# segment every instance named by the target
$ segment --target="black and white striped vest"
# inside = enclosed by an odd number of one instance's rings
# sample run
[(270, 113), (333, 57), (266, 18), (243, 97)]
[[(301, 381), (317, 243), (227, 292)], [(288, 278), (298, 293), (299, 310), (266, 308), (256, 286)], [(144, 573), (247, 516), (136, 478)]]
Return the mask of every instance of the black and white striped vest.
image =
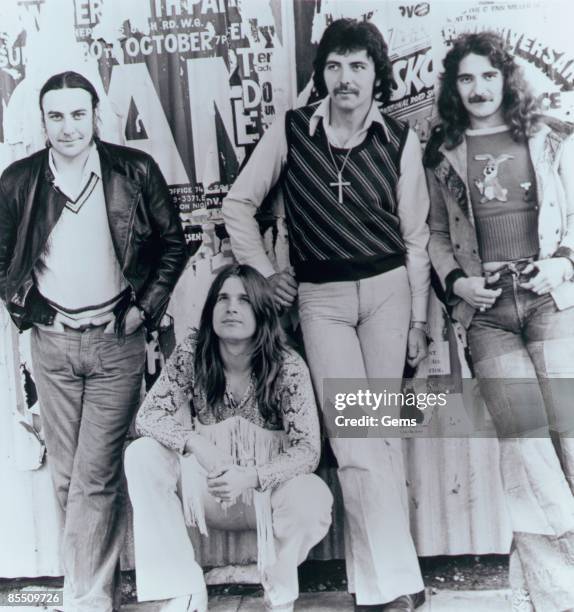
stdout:
[(396, 189), (400, 174), (400, 160), (408, 132), (408, 125), (384, 116), (390, 139), (379, 124), (371, 125), (365, 140), (351, 150), (341, 177), (351, 185), (343, 187), (343, 203), (338, 202), (338, 189), (330, 184), (337, 181), (337, 172), (342, 166), (348, 150), (330, 147), (338, 169), (334, 165), (329, 152), (327, 139), (321, 120), (312, 138), (309, 134), (309, 121), (316, 109), (316, 104), (287, 112), (286, 118), (286, 133), (288, 145), (288, 158), (283, 180), (287, 220), (290, 239), (290, 255), (298, 281), (321, 282), (357, 280), (385, 272), (404, 264), (406, 249), (400, 232), (397, 208)]

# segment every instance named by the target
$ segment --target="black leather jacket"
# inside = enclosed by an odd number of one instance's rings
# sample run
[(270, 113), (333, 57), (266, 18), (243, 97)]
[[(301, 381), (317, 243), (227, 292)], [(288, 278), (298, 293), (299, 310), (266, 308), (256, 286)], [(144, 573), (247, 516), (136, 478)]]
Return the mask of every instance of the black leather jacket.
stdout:
[[(149, 155), (137, 150), (96, 140), (102, 171), (102, 179), (112, 240), (119, 263), (130, 290), (115, 309), (117, 329), (121, 333), (125, 314), (130, 304), (134, 303), (144, 310), (148, 329), (157, 327), (167, 307), (170, 295), (186, 262), (186, 244), (177, 209), (173, 204), (165, 181), (156, 163)], [(65, 205), (67, 199), (53, 187), (53, 176), (48, 165), (48, 148), (9, 165), (0, 178), (0, 294), (18, 328), (24, 330), (36, 323), (53, 324), (55, 311), (38, 292), (34, 284), (32, 272)]]

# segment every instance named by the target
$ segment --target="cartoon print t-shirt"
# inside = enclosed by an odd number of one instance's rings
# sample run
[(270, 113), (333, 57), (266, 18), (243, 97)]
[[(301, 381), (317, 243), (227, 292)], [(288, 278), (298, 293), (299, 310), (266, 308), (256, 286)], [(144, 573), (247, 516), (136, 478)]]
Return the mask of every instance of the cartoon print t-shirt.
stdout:
[(537, 226), (538, 212), (535, 174), (531, 161), (527, 144), (515, 142), (506, 126), (476, 130), (466, 130), (468, 182), (482, 261), (509, 261), (534, 256), (538, 251), (538, 237)]

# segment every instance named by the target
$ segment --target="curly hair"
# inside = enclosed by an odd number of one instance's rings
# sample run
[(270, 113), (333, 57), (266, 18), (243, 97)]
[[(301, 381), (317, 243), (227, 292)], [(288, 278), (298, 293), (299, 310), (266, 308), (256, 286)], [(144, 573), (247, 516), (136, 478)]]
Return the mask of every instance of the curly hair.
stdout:
[(201, 315), (199, 327), (196, 336), (196, 348), (194, 358), (194, 368), (196, 384), (205, 392), (208, 406), (217, 411), (222, 402), (226, 386), (224, 370), (219, 348), (219, 339), (213, 327), (213, 312), (220, 292), (226, 280), (232, 277), (238, 277), (243, 284), (254, 313), (256, 329), (252, 342), (251, 369), (255, 379), (255, 390), (259, 409), (263, 417), (267, 418), (275, 408), (277, 378), (282, 365), (286, 346), (271, 288), (265, 278), (257, 271), (248, 265), (230, 264), (221, 269), (211, 285)]
[(313, 77), (314, 85), (320, 98), (324, 98), (328, 94), (323, 75), (328, 55), (333, 52), (343, 54), (364, 50), (374, 63), (375, 71), (375, 83), (373, 91), (374, 99), (384, 105), (388, 103), (390, 99), (394, 82), (391, 63), (388, 54), (388, 48), (381, 33), (375, 25), (367, 21), (360, 21), (348, 18), (342, 18), (332, 22), (322, 35), (313, 64), (314, 72)]
[(507, 50), (503, 38), (493, 32), (486, 31), (478, 33), (470, 33), (459, 35), (443, 60), (444, 71), (440, 77), (441, 86), (438, 101), (438, 111), (443, 123), (444, 140), (446, 148), (451, 149), (461, 144), (465, 130), (470, 126), (470, 119), (457, 90), (457, 79), (460, 62), (471, 53), (488, 58), (493, 67), (501, 71), (503, 78), (502, 114), (505, 122), (510, 128), (512, 138), (517, 142), (523, 142), (537, 130), (540, 117), (539, 106), (512, 54)]

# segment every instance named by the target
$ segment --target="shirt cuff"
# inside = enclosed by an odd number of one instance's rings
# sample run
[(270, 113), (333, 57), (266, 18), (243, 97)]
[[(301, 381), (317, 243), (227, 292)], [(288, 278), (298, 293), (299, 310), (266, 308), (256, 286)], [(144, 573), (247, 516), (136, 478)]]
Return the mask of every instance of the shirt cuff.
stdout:
[(274, 480), (272, 474), (272, 470), (270, 470), (268, 465), (264, 465), (260, 466), (255, 466), (256, 471), (259, 482), (259, 486), (255, 488), (258, 491), (264, 491), (274, 484)]
[(270, 261), (266, 257), (265, 261), (258, 262), (253, 265), (265, 278), (269, 278), (271, 276), (276, 273), (276, 271)]
[(177, 434), (177, 436), (174, 440), (173, 450), (177, 451), (180, 455), (188, 455), (192, 453), (185, 453), (185, 447), (188, 437), (192, 434), (198, 434), (194, 429), (185, 429)]
[(556, 258), (567, 258), (574, 267), (574, 250), (568, 247), (564, 246), (560, 246), (551, 257)]
[(416, 321), (427, 322), (428, 295), (422, 295), (420, 296), (413, 296), (412, 300), (411, 313), (411, 320)]
[(447, 305), (451, 306), (456, 304), (461, 298), (455, 295), (453, 291), (453, 286), (456, 281), (460, 278), (467, 278), (466, 273), (460, 268), (456, 268), (451, 271), (445, 278), (445, 300)]

